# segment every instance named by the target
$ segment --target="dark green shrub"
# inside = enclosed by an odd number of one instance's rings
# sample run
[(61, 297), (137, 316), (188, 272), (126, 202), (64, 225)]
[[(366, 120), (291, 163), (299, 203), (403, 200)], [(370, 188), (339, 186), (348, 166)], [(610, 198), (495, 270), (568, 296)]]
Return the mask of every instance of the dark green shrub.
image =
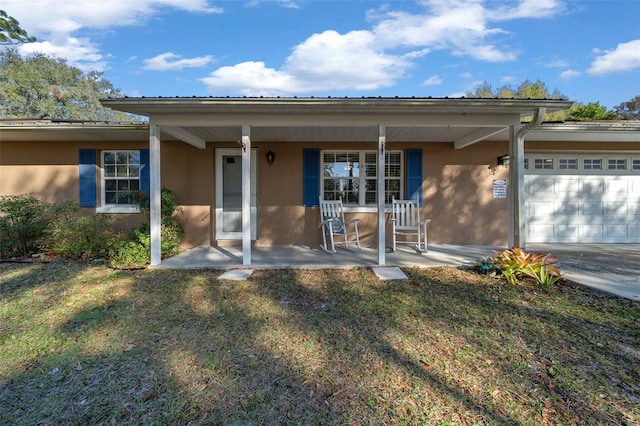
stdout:
[(149, 235), (144, 233), (136, 228), (128, 238), (124, 238), (114, 243), (111, 248), (109, 254), (109, 262), (112, 267), (123, 269), (133, 269), (146, 267), (150, 261), (150, 239)]
[(82, 213), (77, 203), (68, 203), (57, 208), (55, 217), (48, 230), (47, 248), (51, 254), (66, 259), (88, 259), (103, 258), (108, 255), (110, 246), (118, 236), (112, 229), (112, 220), (111, 216), (97, 213), (87, 214)]
[(183, 237), (183, 229), (178, 220), (174, 217), (163, 218), (161, 224), (161, 254), (162, 258), (169, 257), (179, 253), (180, 244)]
[(53, 208), (52, 204), (40, 200), (29, 194), (0, 196), (0, 257), (27, 256), (39, 252), (46, 237), (46, 230), (52, 216)]
[[(139, 206), (142, 213), (146, 215), (147, 221), (139, 228), (134, 230), (127, 239), (116, 242), (109, 253), (110, 263), (113, 267), (125, 269), (143, 267), (150, 263), (150, 238), (149, 209), (149, 196), (143, 191), (133, 191), (127, 195), (133, 203)], [(161, 257), (165, 258), (179, 253), (179, 248), (183, 235), (183, 229), (178, 220), (174, 215), (183, 211), (176, 202), (174, 192), (164, 187), (161, 190)]]

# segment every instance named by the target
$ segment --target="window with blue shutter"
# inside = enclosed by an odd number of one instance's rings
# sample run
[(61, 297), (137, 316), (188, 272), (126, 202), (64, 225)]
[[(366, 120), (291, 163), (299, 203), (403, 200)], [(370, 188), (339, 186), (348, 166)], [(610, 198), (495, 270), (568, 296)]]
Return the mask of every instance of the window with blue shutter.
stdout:
[(79, 203), (81, 207), (96, 207), (96, 186), (97, 182), (96, 173), (96, 151), (93, 149), (79, 149)]
[(418, 198), (420, 205), (422, 205), (422, 180), (423, 182), (422, 164), (423, 158), (422, 153), (422, 149), (406, 149), (406, 193), (407, 199), (414, 199)]
[(319, 206), (320, 186), (320, 149), (312, 148), (305, 148), (303, 151), (303, 206)]

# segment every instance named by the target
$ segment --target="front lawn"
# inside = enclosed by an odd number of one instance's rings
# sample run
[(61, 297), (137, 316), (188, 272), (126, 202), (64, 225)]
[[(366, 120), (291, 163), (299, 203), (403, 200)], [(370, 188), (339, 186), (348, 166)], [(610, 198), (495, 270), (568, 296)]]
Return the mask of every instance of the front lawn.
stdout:
[(0, 264), (0, 424), (212, 424), (235, 425), (327, 424), (361, 425), (484, 424), (640, 424), (640, 303), (603, 295), (566, 284), (551, 287), (513, 286), (501, 280), (451, 268), (405, 270), (410, 280), (382, 282), (368, 269), (308, 271), (291, 270), (255, 271), (247, 282), (217, 281), (221, 271), (118, 271), (99, 266), (56, 262), (27, 264)]

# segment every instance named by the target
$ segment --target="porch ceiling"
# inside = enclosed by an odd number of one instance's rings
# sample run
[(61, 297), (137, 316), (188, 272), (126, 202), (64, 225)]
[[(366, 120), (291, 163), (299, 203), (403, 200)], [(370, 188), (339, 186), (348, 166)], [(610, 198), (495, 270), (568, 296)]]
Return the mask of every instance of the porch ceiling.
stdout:
[[(251, 126), (251, 141), (256, 142), (366, 142), (377, 142), (379, 128), (371, 126), (353, 126), (349, 127), (331, 126), (308, 126), (302, 127), (286, 126), (269, 127)], [(386, 127), (386, 137), (388, 142), (453, 142), (473, 132), (477, 128), (459, 127)], [(241, 126), (211, 127), (199, 127), (182, 127), (188, 132), (207, 142), (224, 142), (241, 140)], [(508, 133), (504, 132), (503, 139), (508, 141)]]

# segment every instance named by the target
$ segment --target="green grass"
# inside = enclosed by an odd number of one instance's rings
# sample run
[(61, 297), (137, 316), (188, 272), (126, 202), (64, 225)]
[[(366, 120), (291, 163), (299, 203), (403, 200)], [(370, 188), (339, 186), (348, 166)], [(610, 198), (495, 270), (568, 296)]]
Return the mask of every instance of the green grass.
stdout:
[(219, 281), (220, 271), (117, 271), (99, 266), (56, 262), (45, 264), (0, 264), (0, 424), (213, 424), (236, 425), (325, 424), (363, 425), (480, 424), (640, 424), (640, 303), (594, 293), (566, 283), (552, 287), (512, 286), (501, 280), (451, 268), (405, 270), (410, 280), (381, 282), (368, 269), (311, 271), (297, 270), (256, 271), (247, 282)]

